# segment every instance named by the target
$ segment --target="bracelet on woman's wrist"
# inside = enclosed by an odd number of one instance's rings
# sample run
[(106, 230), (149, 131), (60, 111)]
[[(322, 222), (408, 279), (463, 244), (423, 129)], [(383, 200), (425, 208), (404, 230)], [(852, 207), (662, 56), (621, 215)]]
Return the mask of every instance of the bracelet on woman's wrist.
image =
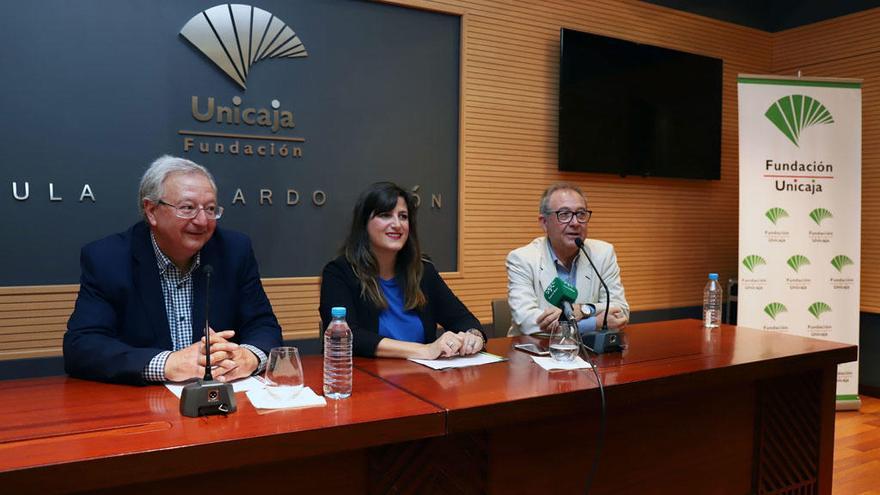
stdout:
[(486, 343), (486, 339), (483, 334), (479, 330), (475, 329), (471, 329), (467, 332), (480, 337), (480, 338), (484, 347)]

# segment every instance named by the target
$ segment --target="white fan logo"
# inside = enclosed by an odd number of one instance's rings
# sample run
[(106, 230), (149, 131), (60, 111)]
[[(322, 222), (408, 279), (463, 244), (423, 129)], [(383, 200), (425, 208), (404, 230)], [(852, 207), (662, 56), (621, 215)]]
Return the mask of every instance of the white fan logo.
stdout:
[(269, 12), (252, 6), (237, 4), (222, 4), (203, 11), (191, 18), (179, 33), (203, 53), (240, 86), (245, 90), (249, 68), (257, 62), (267, 58), (295, 58), (308, 56), (305, 48), (295, 32), (284, 22)]

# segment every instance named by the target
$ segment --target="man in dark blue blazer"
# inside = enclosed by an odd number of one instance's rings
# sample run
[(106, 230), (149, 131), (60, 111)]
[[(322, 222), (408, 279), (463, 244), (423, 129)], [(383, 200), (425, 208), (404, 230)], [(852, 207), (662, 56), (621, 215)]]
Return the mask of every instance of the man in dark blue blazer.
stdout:
[(64, 339), (65, 370), (72, 376), (102, 381), (136, 384), (166, 381), (181, 381), (203, 377), (206, 358), (203, 340), (205, 321), (206, 279), (204, 267), (211, 265), (210, 296), (211, 358), (215, 380), (231, 380), (257, 373), (264, 367), (270, 348), (282, 345), (281, 330), (261, 283), (251, 243), (245, 235), (215, 227), (223, 208), (217, 205), (215, 182), (206, 169), (188, 160), (165, 156), (155, 161), (143, 176), (140, 188), (140, 203), (145, 219), (125, 231), (88, 244), (81, 252), (81, 287)]

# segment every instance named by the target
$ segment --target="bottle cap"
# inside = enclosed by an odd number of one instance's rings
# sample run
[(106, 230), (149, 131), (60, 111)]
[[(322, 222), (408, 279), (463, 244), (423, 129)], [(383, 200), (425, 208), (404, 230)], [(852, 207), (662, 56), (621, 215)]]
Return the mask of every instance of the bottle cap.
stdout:
[(709, 279), (712, 280), (718, 280), (718, 274), (716, 273), (709, 273)]
[(346, 308), (344, 307), (333, 307), (331, 310), (331, 316), (334, 318), (344, 318), (346, 315)]

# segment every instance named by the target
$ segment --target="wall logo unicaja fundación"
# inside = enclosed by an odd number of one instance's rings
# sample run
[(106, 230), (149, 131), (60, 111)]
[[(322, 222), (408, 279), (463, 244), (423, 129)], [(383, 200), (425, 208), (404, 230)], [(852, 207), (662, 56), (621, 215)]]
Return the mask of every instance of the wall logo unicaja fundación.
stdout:
[(179, 33), (197, 48), (243, 89), (246, 89), (246, 81), (251, 66), (261, 60), (269, 58), (292, 58), (307, 57), (307, 52), (303, 44), (291, 27), (271, 13), (252, 6), (237, 4), (221, 4), (203, 11), (192, 17)]
[(782, 97), (773, 103), (764, 114), (795, 146), (799, 147), (800, 134), (803, 130), (814, 125), (822, 124), (826, 125), (834, 123), (833, 117), (827, 108), (819, 101), (809, 96), (796, 94)]

